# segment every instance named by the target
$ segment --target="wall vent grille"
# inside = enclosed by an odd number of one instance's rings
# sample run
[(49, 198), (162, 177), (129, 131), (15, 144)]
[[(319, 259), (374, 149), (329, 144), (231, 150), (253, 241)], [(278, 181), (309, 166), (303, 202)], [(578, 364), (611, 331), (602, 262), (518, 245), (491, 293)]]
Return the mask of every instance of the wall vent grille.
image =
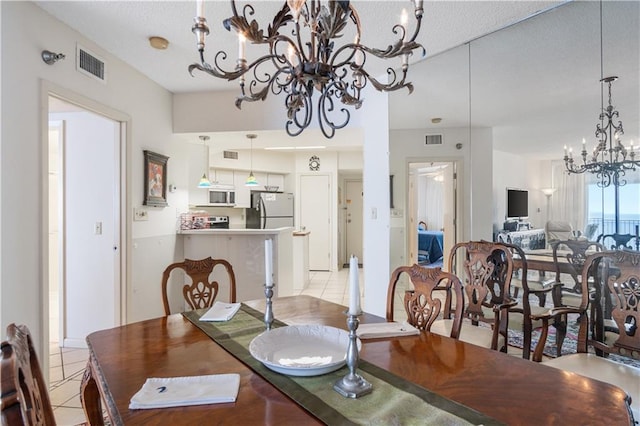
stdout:
[(431, 135), (426, 135), (425, 138), (425, 145), (442, 145), (443, 141), (443, 136), (440, 134), (435, 134)]
[(96, 55), (84, 48), (78, 45), (76, 51), (76, 69), (81, 73), (102, 82), (106, 82), (106, 63)]
[(227, 150), (223, 151), (223, 158), (228, 159), (233, 159), (237, 160), (238, 158), (238, 152), (232, 151), (225, 151)]

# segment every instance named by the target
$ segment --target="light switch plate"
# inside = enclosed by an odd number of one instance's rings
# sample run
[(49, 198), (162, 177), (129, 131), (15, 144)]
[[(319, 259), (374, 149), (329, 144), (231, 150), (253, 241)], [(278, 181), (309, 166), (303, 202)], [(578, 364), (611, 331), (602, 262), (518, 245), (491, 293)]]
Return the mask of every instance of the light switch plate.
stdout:
[(144, 209), (140, 208), (134, 208), (134, 221), (147, 221), (148, 219), (148, 211)]

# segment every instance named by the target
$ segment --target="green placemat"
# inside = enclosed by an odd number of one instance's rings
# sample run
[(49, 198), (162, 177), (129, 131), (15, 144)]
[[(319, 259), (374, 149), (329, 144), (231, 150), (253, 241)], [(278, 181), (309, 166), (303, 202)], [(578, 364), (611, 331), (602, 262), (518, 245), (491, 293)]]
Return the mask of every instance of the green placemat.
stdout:
[[(363, 360), (359, 360), (358, 373), (373, 385), (373, 393), (356, 399), (345, 398), (333, 390), (333, 384), (349, 372), (346, 366), (334, 372), (318, 376), (308, 377), (287, 376), (270, 370), (250, 355), (248, 348), (254, 337), (265, 331), (262, 313), (243, 304), (241, 308), (231, 321), (223, 322), (202, 322), (198, 320), (206, 309), (182, 313), (185, 317), (204, 332), (216, 342), (290, 398), (326, 424), (399, 425), (422, 425), (426, 424), (449, 425), (463, 425), (476, 424), (491, 425), (500, 423), (472, 409), (445, 398)], [(287, 326), (282, 321), (274, 320), (273, 328)]]

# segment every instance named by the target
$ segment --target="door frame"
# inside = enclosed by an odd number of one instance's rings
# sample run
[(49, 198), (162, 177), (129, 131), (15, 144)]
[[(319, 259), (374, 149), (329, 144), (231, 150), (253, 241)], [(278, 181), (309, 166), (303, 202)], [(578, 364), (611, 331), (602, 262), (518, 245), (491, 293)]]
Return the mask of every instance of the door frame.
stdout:
[(50, 154), (49, 149), (49, 96), (54, 97), (110, 119), (120, 123), (120, 137), (119, 180), (114, 196), (119, 199), (120, 210), (115, 219), (116, 225), (119, 230), (119, 262), (115, 266), (120, 277), (120, 284), (116, 289), (115, 317), (118, 324), (124, 324), (128, 321), (126, 317), (127, 307), (127, 284), (131, 279), (130, 256), (132, 219), (126, 213), (131, 210), (132, 203), (129, 189), (131, 181), (131, 165), (129, 160), (132, 156), (131, 131), (131, 116), (72, 91), (45, 80), (41, 80), (40, 95), (40, 139), (41, 147), (40, 156), (41, 194), (41, 215), (40, 256), (42, 260), (40, 297), (42, 309), (41, 328), (42, 326), (43, 373), (48, 383), (49, 371), (49, 292), (49, 216), (48, 212), (49, 204), (48, 159)]
[[(464, 159), (460, 157), (413, 157), (406, 159), (405, 166), (405, 180), (406, 184), (405, 191), (407, 214), (405, 216), (405, 228), (407, 231), (405, 234), (405, 257), (409, 262), (413, 262), (413, 259), (409, 259), (412, 241), (410, 230), (412, 229), (411, 220), (413, 213), (409, 211), (409, 207), (415, 206), (414, 193), (410, 186), (410, 178), (411, 164), (420, 163), (452, 163), (454, 168), (453, 191), (454, 214), (453, 225), (454, 235), (452, 241), (452, 246), (456, 244), (463, 235), (463, 202), (464, 186), (463, 171)], [(445, 247), (443, 258), (443, 271), (448, 269), (448, 254)]]

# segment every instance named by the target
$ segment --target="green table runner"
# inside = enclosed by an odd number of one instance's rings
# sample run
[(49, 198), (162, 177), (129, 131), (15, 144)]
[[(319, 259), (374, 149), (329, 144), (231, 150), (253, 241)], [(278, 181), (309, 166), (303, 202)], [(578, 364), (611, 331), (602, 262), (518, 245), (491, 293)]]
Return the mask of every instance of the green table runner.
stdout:
[[(349, 372), (346, 366), (334, 372), (319, 376), (307, 377), (288, 376), (274, 372), (252, 357), (248, 349), (250, 343), (254, 337), (265, 331), (262, 313), (243, 304), (237, 314), (229, 322), (202, 322), (198, 320), (206, 309), (182, 313), (185, 317), (225, 349), (297, 403), (326, 424), (337, 425), (361, 424), (370, 425), (414, 425), (435, 424), (439, 425), (498, 424), (498, 422), (467, 407), (438, 395), (363, 360), (359, 361), (358, 372), (373, 385), (373, 393), (356, 399), (345, 398), (333, 390), (333, 384)], [(273, 328), (287, 325), (275, 319)]]

